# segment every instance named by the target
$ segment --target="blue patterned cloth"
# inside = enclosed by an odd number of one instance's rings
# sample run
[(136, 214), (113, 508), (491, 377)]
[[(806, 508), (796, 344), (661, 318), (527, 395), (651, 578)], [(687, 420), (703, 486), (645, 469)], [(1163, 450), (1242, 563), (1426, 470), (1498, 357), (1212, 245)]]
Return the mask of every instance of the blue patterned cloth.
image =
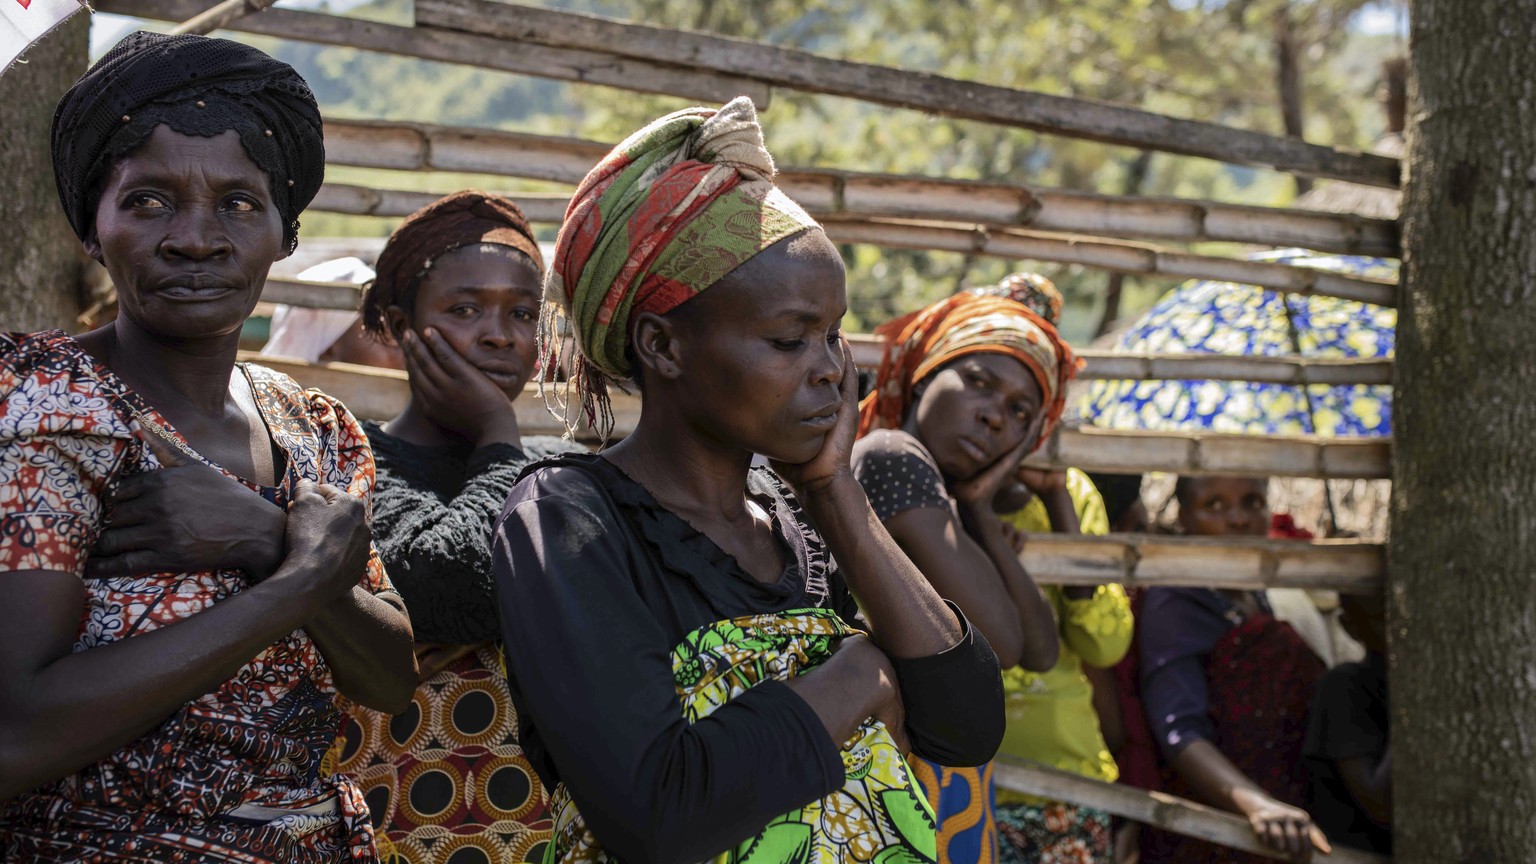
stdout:
[[(1228, 282), (1197, 281), (1184, 284), (1165, 295), (1120, 339), (1114, 350), (1130, 353), (1210, 353), (1249, 356), (1297, 356), (1286, 312), (1294, 324), (1301, 356), (1308, 358), (1393, 358), (1397, 310), (1329, 297), (1304, 297)], [(1311, 386), (1312, 413), (1302, 386), (1233, 381), (1170, 380), (1166, 381), (1095, 381), (1079, 407), (1084, 424), (1115, 429), (1174, 430), (1256, 434), (1315, 434), (1327, 436), (1388, 436), (1391, 430), (1391, 387), (1382, 385)], [(1261, 260), (1389, 279), (1397, 278), (1398, 262), (1362, 256), (1319, 255), (1298, 249), (1256, 255)]]

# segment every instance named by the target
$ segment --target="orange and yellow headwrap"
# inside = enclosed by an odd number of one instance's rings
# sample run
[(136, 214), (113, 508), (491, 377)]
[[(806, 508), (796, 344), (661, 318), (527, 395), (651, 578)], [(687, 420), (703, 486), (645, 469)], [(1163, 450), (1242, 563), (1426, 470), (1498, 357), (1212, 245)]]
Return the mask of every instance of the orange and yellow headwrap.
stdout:
[(878, 428), (900, 428), (911, 405), (914, 386), (945, 363), (969, 354), (987, 352), (1004, 354), (1020, 361), (1040, 385), (1046, 417), (1035, 446), (1047, 439), (1059, 421), (1064, 410), (1067, 384), (1076, 374), (1080, 363), (1052, 324), (1013, 299), (962, 293), (875, 328), (875, 334), (885, 340), (885, 349), (875, 388), (860, 404), (860, 436)]

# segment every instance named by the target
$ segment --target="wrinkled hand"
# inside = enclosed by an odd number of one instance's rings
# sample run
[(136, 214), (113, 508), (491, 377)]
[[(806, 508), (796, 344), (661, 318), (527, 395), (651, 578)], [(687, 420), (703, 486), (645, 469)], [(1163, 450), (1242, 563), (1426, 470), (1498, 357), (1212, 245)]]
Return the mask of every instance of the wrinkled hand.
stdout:
[(424, 683), (456, 661), (476, 651), (481, 646), (451, 643), (417, 643), (414, 648), (418, 669), (418, 681)]
[(462, 357), (434, 328), (426, 328), (421, 334), (407, 329), (401, 341), (412, 393), (432, 422), (478, 445), (496, 442), (520, 444), (518, 424), (512, 402), (496, 383)]
[(1331, 854), (1331, 847), (1323, 833), (1312, 822), (1309, 815), (1303, 810), (1265, 796), (1257, 806), (1251, 808), (1246, 815), (1256, 835), (1264, 844), (1277, 851), (1288, 855), (1292, 861), (1302, 864), (1311, 860), (1314, 849)]
[(208, 465), (189, 459), (150, 433), (143, 436), (162, 468), (123, 479), (108, 506), (109, 519), (86, 564), (86, 578), (100, 579), (149, 573), (233, 569), (243, 570), (254, 582), (266, 578), (282, 562), (285, 519), (281, 510), (245, 486)]
[(323, 579), (329, 592), (340, 596), (364, 578), (371, 548), (371, 533), (363, 500), (332, 486), (300, 480), (287, 513), (285, 564), (301, 564), (309, 572)]
[(840, 475), (851, 475), (851, 451), (856, 440), (859, 420), (858, 387), (856, 368), (849, 343), (844, 335), (840, 340), (843, 357), (843, 373), (839, 388), (842, 404), (839, 410), (836, 424), (826, 437), (819, 452), (807, 462), (795, 464), (773, 461), (771, 467), (803, 497), (806, 493), (821, 488)]

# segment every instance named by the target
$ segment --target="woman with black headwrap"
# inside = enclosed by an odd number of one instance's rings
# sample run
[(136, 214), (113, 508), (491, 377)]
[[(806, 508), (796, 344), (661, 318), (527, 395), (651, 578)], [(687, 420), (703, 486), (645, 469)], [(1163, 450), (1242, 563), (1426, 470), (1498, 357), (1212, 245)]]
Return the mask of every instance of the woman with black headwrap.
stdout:
[(320, 761), (339, 725), (337, 694), (384, 710), (404, 708), (416, 680), (409, 622), (370, 543), (366, 512), (375, 470), (363, 432), (342, 404), (261, 366), (235, 363), (240, 326), (259, 298), (269, 266), (294, 248), (300, 212), (319, 189), (324, 161), (320, 116), (306, 84), (291, 68), (252, 48), (224, 40), (136, 33), (108, 53), (63, 97), (53, 121), (53, 158), (62, 203), (87, 252), (105, 266), (120, 294), (117, 320), (76, 340), (61, 331), (0, 335), (0, 605), (8, 614), (0, 635), (0, 844), (4, 861), (322, 862), (378, 859), (361, 792), (346, 779), (319, 777)]

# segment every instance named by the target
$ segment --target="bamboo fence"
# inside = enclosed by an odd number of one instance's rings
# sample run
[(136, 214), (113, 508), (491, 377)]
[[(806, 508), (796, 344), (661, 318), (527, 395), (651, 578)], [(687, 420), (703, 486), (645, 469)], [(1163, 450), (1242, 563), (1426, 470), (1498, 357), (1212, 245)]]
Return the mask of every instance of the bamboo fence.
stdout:
[[(1086, 364), (1077, 377), (1081, 380), (1227, 380), (1294, 385), (1391, 385), (1392, 365), (1390, 361), (1350, 359), (1294, 359), (1279, 357), (1235, 356), (1208, 354), (1126, 354), (1107, 351), (1087, 350), (1075, 352)], [(263, 302), (322, 309), (356, 310), (360, 299), (359, 287), (350, 283), (331, 283), (269, 277), (261, 298)], [(864, 368), (877, 369), (881, 362), (885, 342), (866, 333), (848, 335), (856, 364)]]
[[(1264, 588), (1308, 588), (1360, 593), (1379, 591), (1385, 572), (1384, 550), (1379, 544), (1348, 540), (1276, 541), (1259, 538), (1192, 538), (1149, 535), (1112, 535), (1105, 537), (1032, 534), (1021, 559), (1035, 576), (1046, 583), (1089, 585), (1117, 582), (1130, 586), (1172, 586), (1187, 585), (1254, 590)], [(408, 399), (408, 386), (404, 372), (345, 364), (312, 364), (284, 358), (262, 357), (243, 351), (242, 359), (253, 360), (294, 377), (302, 386), (318, 388), (343, 402), (359, 418), (382, 420), (398, 415)], [(564, 427), (550, 414), (532, 384), (514, 404), (522, 432), (531, 435), (564, 434)], [(615, 436), (627, 435), (639, 418), (639, 399), (630, 395), (614, 394)], [(1274, 474), (1274, 458), (1248, 467), (1248, 473)], [(1198, 467), (1166, 459), (1160, 469), (1198, 471)], [(1181, 435), (1155, 436), (1174, 444), (1174, 451), (1191, 443)], [(577, 437), (592, 443), (596, 437), (588, 433)], [(1248, 453), (1264, 451), (1262, 443)]]
[[(1138, 822), (1269, 858), (1285, 860), (1287, 856), (1272, 850), (1258, 842), (1248, 822), (1234, 815), (1174, 796), (1101, 781), (1000, 756), (993, 764), (993, 777), (997, 787), (1052, 800), (1069, 801)], [(1386, 857), (1345, 847), (1335, 847), (1331, 854), (1315, 853), (1312, 860), (1321, 864), (1386, 864)]]
[(667, 58), (670, 64), (697, 71), (733, 75), (795, 90), (846, 97), (884, 105), (1103, 142), (1236, 163), (1260, 165), (1301, 174), (1389, 187), (1399, 185), (1399, 162), (1386, 157), (1338, 150), (1293, 139), (1160, 115), (1128, 107), (988, 85), (912, 71), (832, 59), (797, 50), (701, 33), (668, 29), (574, 13), (486, 0), (415, 0), (417, 28), (468, 32), (526, 45), (572, 48), (603, 46), (606, 51), (630, 58)]
[[(1137, 472), (1157, 471), (1186, 475), (1294, 476), (1333, 479), (1378, 479), (1390, 476), (1390, 440), (1378, 438), (1328, 438), (1305, 436), (1263, 436), (1184, 432), (1133, 432), (1062, 426), (1024, 463), (1029, 466), (1057, 470), (1074, 467), (1086, 470)], [(395, 416), (404, 406), (408, 395), (404, 372), (343, 364), (306, 364), (299, 361), (264, 361), (307, 386), (317, 387), (338, 398), (362, 418), (383, 419)], [(546, 411), (542, 398), (531, 388), (516, 404), (522, 429), (530, 434), (562, 434), (565, 429)], [(631, 432), (641, 410), (638, 396), (614, 393), (615, 438)]]
[[(510, 51), (504, 40), (464, 33), (394, 25), (321, 13), (276, 8), (229, 23), (230, 30), (317, 44), (332, 45), (566, 81), (593, 84), (709, 102), (721, 102), (746, 94), (761, 108), (769, 105), (770, 87), (745, 78), (659, 64), (643, 58), (624, 57), (585, 47), (564, 48), (527, 44)], [(182, 21), (202, 12), (202, 0), (101, 0), (92, 5), (98, 11), (164, 21)]]
[[(904, 218), (977, 223), (995, 227), (1015, 227), (1178, 242), (1224, 241), (1269, 246), (1296, 246), (1323, 251), (1393, 257), (1399, 254), (1397, 223), (1352, 215), (1171, 198), (1103, 195), (1020, 185), (822, 169), (785, 167), (775, 179), (788, 195), (818, 214), (852, 218)], [(327, 157), (333, 164), (413, 171), (436, 170), (481, 173), (576, 184), (611, 147), (594, 141), (491, 130), (409, 123), (331, 119), (326, 122)]]
[[(987, 255), (1009, 259), (1058, 262), (1171, 280), (1204, 279), (1254, 285), (1293, 294), (1329, 296), (1390, 307), (1396, 304), (1396, 282), (1279, 263), (1225, 258), (1164, 249), (1146, 244), (1022, 230), (992, 229), (979, 225), (961, 226), (950, 223), (830, 218), (812, 203), (805, 206), (814, 215), (824, 217), (823, 228), (833, 242)], [(437, 197), (432, 193), (377, 189), (341, 184), (328, 184), (310, 206), (313, 210), (354, 215), (390, 216), (406, 215)], [(528, 201), (525, 213), (531, 221), (558, 223), (564, 212), (564, 199), (558, 196), (514, 194), (518, 202)]]

